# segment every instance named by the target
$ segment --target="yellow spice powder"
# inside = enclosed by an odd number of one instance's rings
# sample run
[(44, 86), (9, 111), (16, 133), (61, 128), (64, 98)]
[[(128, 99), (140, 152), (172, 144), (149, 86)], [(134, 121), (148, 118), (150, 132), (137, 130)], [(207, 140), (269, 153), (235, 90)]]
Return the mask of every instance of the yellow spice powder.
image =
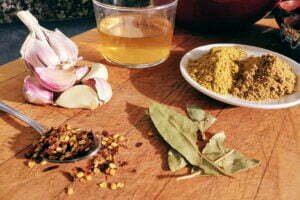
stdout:
[(236, 61), (240, 60), (246, 56), (246, 52), (244, 52), (241, 48), (237, 47), (216, 47), (211, 49), (209, 53), (204, 55), (198, 59), (194, 60), (190, 60), (187, 70), (191, 77), (203, 86), (210, 90), (214, 91), (221, 94), (227, 94), (230, 88), (232, 88), (233, 82), (232, 78), (238, 71), (239, 66), (237, 65)]
[(270, 55), (264, 55), (260, 57), (251, 57), (240, 63), (240, 71), (235, 81), (234, 86), (231, 90), (230, 93), (235, 96), (245, 99), (255, 101), (271, 99), (277, 99), (283, 96), (291, 94), (295, 91), (296, 81), (296, 76), (289, 65), (276, 56)]
[(242, 48), (232, 46), (234, 47), (220, 47), (212, 48), (210, 52), (195, 60), (191, 60), (188, 65), (187, 69), (190, 76), (200, 84), (208, 89), (221, 94), (230, 94), (237, 97), (249, 100), (256, 101), (271, 99), (276, 99), (294, 92), (296, 83), (296, 76), (292, 71), (289, 65), (277, 57), (272, 55), (266, 55), (259, 57), (246, 57), (246, 52), (241, 49)]

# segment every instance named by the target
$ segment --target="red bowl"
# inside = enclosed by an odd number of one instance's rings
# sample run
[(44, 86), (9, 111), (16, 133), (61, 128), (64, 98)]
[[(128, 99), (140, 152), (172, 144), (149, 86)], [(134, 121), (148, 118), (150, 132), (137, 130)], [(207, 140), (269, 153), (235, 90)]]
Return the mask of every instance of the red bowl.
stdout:
[(220, 29), (220, 27), (225, 28), (239, 27), (248, 25), (252, 24), (266, 15), (280, 0), (188, 0), (179, 0), (177, 15), (177, 21), (182, 24), (192, 26), (200, 26), (211, 29)]

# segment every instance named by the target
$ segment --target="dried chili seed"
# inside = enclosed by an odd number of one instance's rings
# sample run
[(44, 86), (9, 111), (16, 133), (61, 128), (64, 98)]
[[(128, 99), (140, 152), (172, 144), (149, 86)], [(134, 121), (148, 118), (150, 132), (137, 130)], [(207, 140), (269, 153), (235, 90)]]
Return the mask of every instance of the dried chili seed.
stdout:
[(27, 162), (27, 166), (30, 168), (33, 168), (36, 164), (36, 162), (31, 160)]
[(117, 184), (115, 183), (111, 183), (110, 185), (110, 189), (115, 190), (117, 189)]
[(80, 171), (76, 173), (76, 177), (79, 178), (80, 178), (84, 177), (84, 173), (81, 171)]
[(103, 188), (107, 188), (108, 186), (107, 182), (100, 182), (102, 183), (98, 183), (98, 187)]
[(48, 161), (44, 160), (39, 164), (44, 165), (48, 164), (47, 163), (47, 162)]
[(92, 176), (91, 175), (87, 175), (86, 177), (85, 175), (85, 179), (89, 181), (92, 180)]
[(119, 182), (116, 184), (117, 188), (123, 188), (124, 187), (124, 183)]
[(114, 169), (118, 168), (116, 167), (118, 166), (114, 163), (109, 163), (109, 168)]
[(66, 191), (68, 195), (73, 195), (74, 193), (74, 189), (70, 186), (68, 187), (67, 187)]

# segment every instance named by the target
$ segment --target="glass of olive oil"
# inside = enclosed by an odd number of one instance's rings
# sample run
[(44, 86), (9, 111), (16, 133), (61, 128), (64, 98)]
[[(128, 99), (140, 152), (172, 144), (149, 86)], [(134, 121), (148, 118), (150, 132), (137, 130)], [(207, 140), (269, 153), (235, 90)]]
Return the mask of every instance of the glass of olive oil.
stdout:
[(155, 66), (165, 61), (168, 57), (170, 53), (174, 28), (174, 24), (177, 4), (177, 0), (94, 0), (93, 1), (98, 30), (100, 35), (99, 48), (102, 55), (105, 59), (112, 63), (128, 67), (137, 68), (143, 68)]

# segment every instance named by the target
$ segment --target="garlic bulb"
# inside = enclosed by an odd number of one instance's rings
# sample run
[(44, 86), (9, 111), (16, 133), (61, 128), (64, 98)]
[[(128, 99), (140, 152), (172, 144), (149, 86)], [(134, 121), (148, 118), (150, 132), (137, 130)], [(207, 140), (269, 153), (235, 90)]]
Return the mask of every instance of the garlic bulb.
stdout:
[(94, 109), (110, 100), (112, 96), (112, 89), (110, 85), (106, 80), (108, 79), (108, 72), (104, 64), (95, 64), (90, 68), (87, 66), (76, 66), (77, 61), (81, 58), (78, 57), (78, 49), (75, 43), (58, 30), (52, 31), (46, 29), (40, 26), (36, 18), (28, 11), (20, 11), (16, 14), (25, 25), (26, 25), (30, 32), (22, 46), (20, 52), (22, 57), (25, 61), (27, 68), (31, 71), (31, 75), (26, 77), (24, 81), (23, 91), (25, 99), (30, 103), (39, 104), (52, 104), (68, 108), (81, 108)]
[(39, 67), (60, 68), (67, 69), (73, 66), (78, 60), (78, 49), (75, 43), (73, 42), (61, 32), (59, 30), (51, 31), (44, 28), (40, 26), (36, 18), (28, 11), (20, 11), (16, 14), (22, 22), (26, 25), (30, 32), (22, 46), (20, 51), (22, 58), (34, 68)]
[(47, 104), (52, 104), (53, 102), (53, 93), (47, 90), (40, 85), (36, 80), (29, 76), (26, 76), (24, 80), (23, 90), (24, 96), (27, 101), (31, 103), (38, 104), (42, 104), (40, 105)]

